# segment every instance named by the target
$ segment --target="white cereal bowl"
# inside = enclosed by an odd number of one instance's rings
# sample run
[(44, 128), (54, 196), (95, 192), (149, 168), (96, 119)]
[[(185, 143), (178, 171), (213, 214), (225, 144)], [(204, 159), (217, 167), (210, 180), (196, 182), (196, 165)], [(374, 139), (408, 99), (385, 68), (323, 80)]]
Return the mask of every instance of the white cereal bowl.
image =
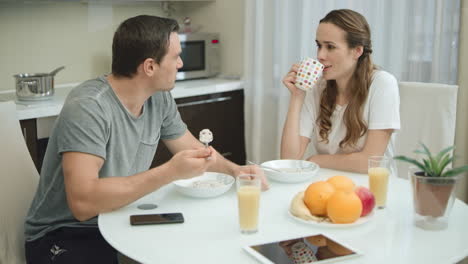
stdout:
[[(296, 183), (301, 182), (312, 179), (315, 175), (316, 176), (320, 168), (317, 164), (309, 161), (301, 160), (272, 160), (260, 164), (263, 166), (265, 173), (270, 179), (278, 182), (289, 183)], [(282, 171), (282, 172), (273, 171), (268, 169), (267, 167)]]
[(209, 172), (205, 172), (203, 175), (189, 179), (183, 180), (178, 180), (173, 182), (174, 185), (177, 191), (187, 196), (199, 198), (206, 198), (215, 197), (220, 195), (228, 191), (231, 187), (235, 181), (234, 177), (226, 174), (221, 173)]

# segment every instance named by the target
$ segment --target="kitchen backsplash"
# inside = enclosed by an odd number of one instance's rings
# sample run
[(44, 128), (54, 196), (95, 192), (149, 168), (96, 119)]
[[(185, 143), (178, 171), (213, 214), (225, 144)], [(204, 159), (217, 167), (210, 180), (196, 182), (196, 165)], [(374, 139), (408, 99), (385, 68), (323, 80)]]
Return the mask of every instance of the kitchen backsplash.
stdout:
[[(0, 90), (11, 90), (15, 88), (13, 75), (19, 73), (33, 73), (48, 72), (63, 65), (67, 68), (55, 76), (55, 84), (80, 82), (110, 71), (111, 59), (111, 46), (113, 33), (119, 24), (127, 18), (142, 14), (162, 16), (168, 16), (160, 2), (140, 2), (112, 4), (104, 4), (68, 2), (48, 2), (35, 3), (20, 1), (21, 3), (8, 2), (0, 4), (0, 32), (2, 41), (0, 41)], [(222, 47), (221, 51), (222, 61), (222, 72), (227, 75), (241, 75), (243, 59), (243, 15), (244, 1), (219, 0), (215, 2), (171, 2), (171, 17), (177, 19), (180, 24), (185, 16), (190, 16), (193, 24), (198, 26), (203, 31), (220, 32)]]

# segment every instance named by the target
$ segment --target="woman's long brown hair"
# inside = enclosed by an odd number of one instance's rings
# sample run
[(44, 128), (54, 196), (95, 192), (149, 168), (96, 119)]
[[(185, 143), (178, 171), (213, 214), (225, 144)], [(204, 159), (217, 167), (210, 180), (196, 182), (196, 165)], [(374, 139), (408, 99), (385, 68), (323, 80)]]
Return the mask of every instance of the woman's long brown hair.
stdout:
[[(347, 9), (342, 9), (338, 10), (333, 10), (320, 20), (320, 23), (330, 23), (337, 26), (346, 32), (346, 41), (349, 48), (354, 48), (359, 46), (363, 46), (363, 53), (359, 58), (353, 75), (350, 80), (348, 86), (350, 97), (343, 118), (347, 131), (345, 136), (340, 142), (340, 147), (353, 146), (357, 143), (358, 139), (366, 133), (368, 128), (363, 119), (363, 112), (364, 104), (367, 98), (373, 72), (376, 68), (373, 63), (371, 57), (372, 49), (370, 28), (365, 18), (360, 14), (354, 11)], [(319, 114), (316, 121), (319, 128), (319, 134), (323, 142), (329, 143), (328, 136), (332, 126), (330, 118), (336, 106), (337, 88), (336, 80), (328, 80), (326, 86), (321, 95)]]

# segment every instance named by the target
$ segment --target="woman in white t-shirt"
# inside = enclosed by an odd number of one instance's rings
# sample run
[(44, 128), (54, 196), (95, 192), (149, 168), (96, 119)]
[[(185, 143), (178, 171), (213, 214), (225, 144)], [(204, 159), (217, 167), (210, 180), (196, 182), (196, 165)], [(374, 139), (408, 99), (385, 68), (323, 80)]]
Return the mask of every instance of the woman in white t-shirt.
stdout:
[(283, 79), (283, 83), (290, 90), (291, 95), (287, 117), (284, 127), (281, 144), (281, 159), (302, 159), (310, 142), (318, 154), (305, 158), (318, 164), (322, 167), (355, 172), (367, 173), (367, 161), (369, 156), (380, 155), (393, 157), (394, 141), (394, 131), (400, 128), (398, 83), (395, 78), (385, 71), (377, 70), (371, 59), (372, 48), (370, 34), (370, 28), (365, 18), (360, 14), (351, 10), (344, 9), (331, 11), (321, 20), (317, 30), (316, 39), (318, 50), (318, 60), (325, 66), (322, 77), (316, 86), (309, 91), (305, 92), (299, 89), (294, 85), (299, 64), (293, 65), (290, 71)]

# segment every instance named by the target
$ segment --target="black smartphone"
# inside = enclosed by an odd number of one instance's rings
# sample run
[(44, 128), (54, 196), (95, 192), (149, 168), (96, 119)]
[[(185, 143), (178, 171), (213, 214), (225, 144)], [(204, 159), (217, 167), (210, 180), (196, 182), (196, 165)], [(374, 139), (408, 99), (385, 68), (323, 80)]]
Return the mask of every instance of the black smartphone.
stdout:
[(130, 221), (131, 225), (139, 225), (160, 224), (184, 223), (184, 218), (182, 214), (183, 213), (163, 213), (161, 214), (155, 214), (135, 215), (131, 215), (130, 217)]

